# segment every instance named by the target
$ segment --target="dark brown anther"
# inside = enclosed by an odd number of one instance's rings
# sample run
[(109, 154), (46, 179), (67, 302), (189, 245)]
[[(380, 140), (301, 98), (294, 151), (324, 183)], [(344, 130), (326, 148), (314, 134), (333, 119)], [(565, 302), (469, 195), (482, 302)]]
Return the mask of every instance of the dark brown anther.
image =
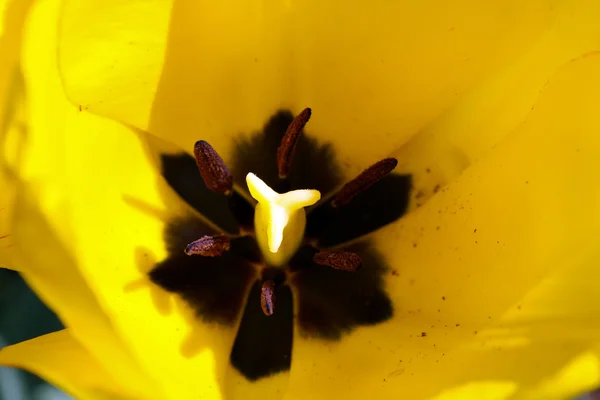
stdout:
[(336, 195), (330, 204), (335, 208), (347, 204), (356, 196), (367, 189), (392, 171), (397, 165), (397, 160), (394, 158), (386, 158), (369, 167), (353, 180), (345, 184)]
[(322, 251), (314, 255), (313, 261), (317, 264), (331, 267), (335, 269), (353, 272), (360, 268), (362, 264), (362, 261), (356, 253), (350, 252), (328, 252)]
[(210, 236), (205, 236), (187, 245), (184, 252), (188, 255), (198, 255), (210, 257), (219, 256), (230, 249), (230, 241), (228, 237), (221, 234)]
[(205, 141), (202, 140), (195, 143), (194, 150), (195, 159), (203, 179), (207, 187), (211, 190), (218, 193), (228, 193), (232, 190), (233, 184), (233, 177), (222, 159), (214, 149)]
[(275, 303), (275, 284), (273, 280), (267, 280), (262, 284), (261, 291), (261, 307), (265, 315), (268, 316), (272, 315), (274, 313)]
[(302, 130), (311, 117), (311, 108), (305, 108), (302, 112), (295, 117), (288, 127), (286, 132), (282, 139), (282, 140), (277, 152), (277, 165), (280, 179), (282, 179), (287, 177), (290, 171), (297, 144), (300, 138)]

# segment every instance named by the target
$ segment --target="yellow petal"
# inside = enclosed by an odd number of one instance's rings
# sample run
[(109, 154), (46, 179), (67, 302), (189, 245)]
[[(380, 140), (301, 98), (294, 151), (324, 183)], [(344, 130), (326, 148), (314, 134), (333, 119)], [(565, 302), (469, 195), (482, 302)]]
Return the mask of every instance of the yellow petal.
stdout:
[[(64, 214), (67, 207), (56, 191), (60, 186), (48, 176), (67, 167), (61, 161), (60, 151), (52, 155), (50, 144), (60, 148), (64, 139), (60, 134), (64, 124), (64, 108), (67, 101), (55, 95), (59, 86), (53, 55), (55, 49), (50, 45), (53, 38), (48, 32), (53, 32), (56, 25), (51, 19), (56, 18), (59, 5), (56, 1), (37, 2), (32, 9), (25, 29), (23, 62), (28, 90), (28, 123), (25, 139), (17, 142), (6, 157), (18, 155), (18, 160), (7, 164), (17, 183), (17, 195), (14, 219), (19, 224), (14, 224), (12, 234), (14, 263), (19, 266), (25, 279), (51, 307), (55, 309), (76, 338), (103, 366), (109, 374), (135, 397), (143, 397), (156, 392), (153, 382), (147, 378), (121, 338), (115, 334), (111, 321), (105, 314), (96, 296), (91, 292), (85, 279), (77, 269), (74, 257), (65, 247), (74, 240), (67, 230), (66, 222), (60, 219), (61, 214), (51, 214), (59, 207)], [(35, 171), (35, 161), (41, 162), (42, 171)], [(51, 211), (50, 217), (42, 215), (46, 211)]]
[(467, 399), (490, 400), (509, 400), (516, 390), (516, 385), (512, 382), (508, 382), (500, 380), (495, 381), (493, 380), (465, 384), (445, 391), (439, 395), (434, 397), (432, 400), (444, 400)]
[[(457, 179), (404, 219), (376, 234), (375, 239), (391, 268), (386, 287), (396, 307), (394, 319), (380, 326), (358, 329), (339, 343), (332, 344), (295, 338), (289, 398), (304, 398), (311, 392), (313, 398), (325, 398), (335, 392), (339, 398), (353, 398), (353, 387), (368, 388), (370, 395), (380, 398), (404, 397), (414, 399), (426, 399), (454, 392), (457, 396), (444, 398), (481, 398), (476, 396), (464, 396), (459, 388), (499, 385), (516, 398), (564, 398), (600, 384), (597, 316), (600, 303), (594, 284), (597, 280), (600, 237), (600, 186), (596, 183), (600, 165), (600, 119), (597, 111), (600, 105), (600, 54), (596, 53), (572, 61), (552, 76), (524, 123), (516, 129), (485, 158), (473, 164)], [(544, 397), (551, 389), (558, 397)]]
[(231, 367), (228, 372), (226, 394), (225, 398), (234, 400), (241, 399), (279, 400), (286, 397), (288, 393), (287, 389), (289, 377), (289, 372), (280, 373), (263, 378), (257, 381), (249, 381), (236, 370)]
[(62, 330), (27, 341), (0, 349), (0, 365), (25, 369), (42, 377), (51, 383), (64, 389), (79, 400), (111, 400), (126, 399), (118, 395), (124, 391), (84, 348), (75, 340), (68, 330)]
[[(121, 124), (92, 114), (69, 103), (62, 91), (55, 62), (56, 37), (52, 35), (59, 16), (60, 2), (48, 0), (37, 4), (28, 26), (23, 64), (30, 97), (30, 127), (23, 165), (18, 169), (18, 177), (23, 183), (24, 200), (17, 230), (15, 245), (28, 281), (66, 321), (67, 325), (79, 334), (75, 336), (103, 363), (115, 363), (110, 372), (125, 380), (136, 394), (133, 398), (220, 398), (220, 378), (226, 369), (236, 327), (221, 328), (201, 322), (183, 301), (175, 298), (150, 283), (147, 274), (166, 254), (163, 236), (166, 224), (173, 216), (188, 214), (189, 210), (164, 183), (148, 153), (143, 135)], [(124, 351), (131, 359), (123, 358)]]
[[(164, 56), (172, 4), (172, 0), (136, 0), (124, 2), (117, 0), (83, 2), (76, 0), (65, 0), (61, 14), (61, 28), (60, 62), (63, 67), (62, 71), (68, 96), (78, 106), (80, 105), (88, 111), (115, 117), (146, 131), (150, 117), (153, 100), (156, 93)], [(95, 48), (92, 52), (85, 48), (85, 43), (93, 43)], [(120, 118), (119, 108), (128, 118)], [(131, 84), (130, 88), (123, 84), (127, 79)], [(185, 148), (190, 147), (190, 143), (185, 143)], [(96, 75), (90, 74), (94, 70)]]
[(412, 174), (413, 189), (412, 207), (421, 205), (440, 188), (454, 179), (473, 163), (485, 157), (500, 142), (526, 119), (529, 112), (533, 109), (549, 79), (565, 64), (585, 54), (596, 51), (600, 48), (600, 25), (595, 23), (600, 17), (600, 4), (592, 0), (580, 0), (567, 2), (550, 1), (547, 5), (550, 21), (548, 28), (535, 44), (514, 62), (483, 80), (436, 119), (393, 154), (399, 161), (396, 172)]
[(23, 23), (27, 14), (31, 1), (2, 1), (0, 5), (0, 52), (2, 59), (0, 66), (0, 190), (1, 194), (0, 199), (0, 267), (16, 269), (16, 267), (12, 261), (11, 224), (14, 201), (14, 182), (7, 168), (9, 164), (18, 162), (18, 154), (14, 148), (23, 138), (25, 124), (23, 118), (23, 89), (22, 78), (18, 67)]
[(20, 148), (24, 142), (26, 133), (24, 94), (24, 90), (20, 73), (15, 73), (14, 88), (15, 92), (10, 99), (11, 114), (5, 120), (5, 131), (0, 133), (0, 190), (2, 194), (0, 198), (0, 267), (5, 268), (18, 269), (13, 260), (13, 228), (16, 187), (16, 181), (13, 173), (11, 172), (20, 161)]
[[(362, 2), (311, 1), (237, 2), (174, 2), (172, 10), (169, 1), (135, 2), (125, 6), (119, 0), (113, 0), (100, 5), (69, 1), (65, 6), (60, 45), (60, 65), (68, 95), (74, 103), (89, 106), (91, 111), (118, 119), (175, 142), (184, 149), (199, 139), (210, 141), (215, 148), (226, 149), (231, 146), (231, 136), (258, 130), (277, 109), (286, 108), (296, 113), (308, 106), (313, 108), (313, 116), (307, 130), (316, 134), (320, 140), (333, 142), (341, 162), (351, 164), (347, 171), (350, 177), (404, 143), (450, 106), (476, 83), (513, 61), (536, 43), (552, 20), (552, 10), (545, 1), (522, 2), (517, 0), (488, 2), (469, 0), (450, 3), (433, 0), (414, 2), (377, 0), (366, 5)], [(219, 150), (227, 162), (232, 152)]]
[(66, 249), (64, 244), (57, 239), (56, 234), (34, 203), (34, 199), (21, 186), (16, 200), (18, 205), (15, 210), (15, 220), (20, 222), (14, 226), (14, 263), (20, 266), (21, 274), (30, 286), (34, 289), (47, 305), (56, 311), (65, 325), (69, 327), (71, 333), (87, 350), (117, 383), (132, 397), (147, 398), (156, 393), (153, 382), (147, 378), (122, 339), (114, 331), (112, 322), (107, 316), (78, 269), (74, 260)]
[(10, 125), (4, 133), (4, 138), (0, 140), (0, 170), (0, 190), (2, 194), (0, 197), (0, 268), (4, 268), (17, 269), (12, 259), (13, 246), (12, 239), (12, 224), (14, 208), (15, 192), (15, 186), (14, 181), (6, 167), (6, 161), (2, 158), (6, 151), (5, 146), (11, 142), (7, 138), (13, 139), (21, 133), (15, 124), (9, 123)]

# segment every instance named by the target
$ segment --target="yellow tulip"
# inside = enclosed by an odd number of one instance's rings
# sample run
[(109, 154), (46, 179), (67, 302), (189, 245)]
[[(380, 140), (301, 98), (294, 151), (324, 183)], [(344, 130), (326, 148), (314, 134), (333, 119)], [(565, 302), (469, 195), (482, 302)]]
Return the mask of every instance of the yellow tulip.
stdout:
[[(413, 1), (330, 2), (313, 0), (264, 2), (139, 0), (12, 2), (2, 9), (0, 88), (1, 165), (0, 264), (19, 270), (44, 301), (59, 314), (67, 329), (0, 350), (0, 364), (29, 369), (81, 399), (365, 399), (565, 399), (600, 385), (599, 298), (595, 289), (600, 246), (600, 186), (596, 184), (600, 161), (600, 4), (593, 0)], [(286, 272), (291, 285), (278, 287), (273, 316), (260, 312), (261, 287), (253, 260), (240, 262), (234, 249), (217, 258), (184, 254), (185, 245), (205, 234), (238, 229), (223, 197), (202, 187), (191, 153), (197, 140), (209, 142), (233, 172), (235, 193), (248, 200), (244, 181), (249, 171), (267, 182), (277, 182), (276, 143), (269, 142), (306, 106), (314, 112), (290, 172), (291, 189), (318, 189), (327, 203), (332, 192), (378, 161), (393, 157), (399, 161), (395, 170), (334, 214), (307, 215), (307, 235), (321, 232), (318, 244), (358, 254), (364, 267), (357, 272), (341, 271), (303, 261), (301, 251), (292, 258), (293, 274), (281, 266), (264, 274)], [(256, 196), (267, 202), (279, 198), (266, 189)], [(261, 216), (256, 224), (268, 230), (274, 218)], [(331, 216), (334, 229), (318, 225)]]

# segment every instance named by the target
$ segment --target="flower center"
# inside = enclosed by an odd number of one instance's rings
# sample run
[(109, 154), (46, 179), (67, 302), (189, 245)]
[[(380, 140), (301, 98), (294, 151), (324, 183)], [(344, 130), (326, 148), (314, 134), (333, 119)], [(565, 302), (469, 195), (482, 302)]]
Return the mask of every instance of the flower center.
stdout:
[[(257, 202), (254, 211), (254, 231), (243, 231), (240, 235), (229, 235), (219, 234), (201, 237), (187, 245), (184, 252), (188, 255), (197, 255), (205, 257), (218, 257), (231, 250), (237, 240), (253, 237), (261, 251), (262, 261), (253, 264), (261, 269), (262, 284), (261, 291), (261, 306), (265, 315), (273, 315), (275, 308), (275, 294), (277, 286), (285, 284), (290, 272), (288, 264), (303, 244), (310, 245), (309, 241), (305, 240), (306, 218), (305, 207), (313, 206), (322, 199), (320, 192), (312, 189), (303, 189), (280, 193), (272, 189), (261, 179), (253, 173), (247, 173), (246, 180), (250, 194)], [(228, 196), (231, 210), (234, 214), (239, 214), (239, 208), (246, 201), (234, 187), (232, 175), (222, 159), (214, 149), (205, 141), (198, 141), (194, 147), (196, 163), (206, 187), (214, 192)], [(318, 221), (325, 223), (341, 208), (352, 201), (357, 195), (366, 190), (393, 170), (397, 164), (396, 159), (388, 158), (374, 164), (353, 180), (347, 183), (333, 196), (328, 197), (326, 203), (318, 205), (319, 214)], [(307, 108), (294, 118), (282, 139), (277, 152), (277, 164), (279, 180), (284, 184), (291, 170), (296, 148), (303, 129), (312, 112)], [(311, 247), (312, 263), (347, 272), (356, 271), (362, 264), (361, 258), (353, 252), (323, 250)]]
[[(385, 290), (385, 275), (396, 276), (396, 266), (389, 266), (366, 235), (400, 218), (406, 212), (411, 192), (411, 175), (391, 174), (397, 160), (390, 158), (379, 161), (343, 186), (341, 170), (333, 146), (303, 132), (311, 111), (307, 108), (294, 118), (288, 111), (281, 110), (272, 115), (261, 129), (235, 141), (232, 167), (236, 180), (215, 149), (202, 140), (195, 144), (193, 157), (187, 153), (161, 154), (161, 173), (171, 188), (190, 206), (202, 215), (187, 214), (170, 219), (165, 226), (164, 237), (168, 256), (156, 264), (148, 274), (153, 283), (183, 300), (201, 321), (213, 323), (238, 330), (229, 356), (231, 365), (246, 378), (252, 381), (290, 369), (295, 331), (314, 340), (338, 341), (359, 326), (373, 326), (390, 319), (394, 313), (393, 303)], [(305, 188), (319, 189), (320, 193), (290, 191)], [(294, 206), (290, 207), (281, 200), (291, 198)]]

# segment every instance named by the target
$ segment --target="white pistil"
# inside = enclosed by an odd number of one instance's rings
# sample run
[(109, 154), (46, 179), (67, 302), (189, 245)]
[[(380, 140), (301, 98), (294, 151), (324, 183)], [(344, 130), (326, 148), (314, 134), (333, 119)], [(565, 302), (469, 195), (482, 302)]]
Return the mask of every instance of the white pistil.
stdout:
[(247, 183), (251, 196), (258, 201), (255, 211), (254, 223), (257, 241), (267, 263), (274, 266), (283, 266), (294, 254), (302, 242), (306, 223), (306, 214), (304, 208), (314, 204), (321, 198), (320, 191), (310, 189), (296, 190), (281, 194), (277, 193), (254, 174), (249, 173), (246, 178)]

